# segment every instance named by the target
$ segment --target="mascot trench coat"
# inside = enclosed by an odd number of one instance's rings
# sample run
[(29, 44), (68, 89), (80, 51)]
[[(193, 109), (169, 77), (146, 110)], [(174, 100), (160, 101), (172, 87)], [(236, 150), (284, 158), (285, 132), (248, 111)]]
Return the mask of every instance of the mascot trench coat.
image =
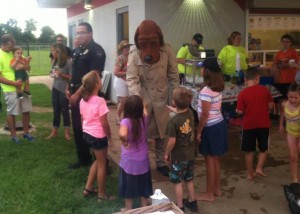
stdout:
[(142, 61), (140, 57), (140, 50), (134, 49), (130, 51), (128, 61), (126, 79), (128, 84), (130, 95), (138, 95), (142, 97), (146, 103), (149, 118), (148, 137), (149, 139), (159, 138), (163, 139), (166, 135), (166, 129), (169, 118), (169, 112), (166, 107), (166, 105), (170, 105), (172, 100), (172, 94), (175, 87), (179, 87), (179, 77), (176, 59), (172, 49), (169, 45), (165, 44), (160, 50), (160, 60), (154, 64), (147, 64)]

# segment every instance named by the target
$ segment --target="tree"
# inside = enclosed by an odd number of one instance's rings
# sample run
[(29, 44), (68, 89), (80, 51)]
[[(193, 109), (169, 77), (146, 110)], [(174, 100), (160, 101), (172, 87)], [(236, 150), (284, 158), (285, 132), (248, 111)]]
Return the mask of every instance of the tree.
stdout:
[(54, 30), (49, 26), (45, 26), (41, 28), (41, 33), (39, 38), (38, 39), (40, 43), (54, 43), (55, 41), (56, 36)]
[(16, 25), (18, 24), (16, 20), (14, 19), (9, 19), (6, 24), (1, 24), (1, 28), (0, 32), (2, 33), (1, 36), (4, 33), (9, 33), (13, 35), (17, 43), (23, 42), (22, 41), (22, 29)]
[[(36, 37), (33, 33), (37, 30), (36, 23), (38, 22), (33, 19), (30, 19), (25, 21), (26, 25), (24, 30), (22, 33), (22, 29), (18, 26), (18, 22), (14, 19), (9, 19), (5, 24), (3, 23), (0, 24), (0, 37), (5, 33), (9, 33), (13, 35), (15, 39), (17, 44), (24, 44), (24, 43), (28, 44), (32, 44), (37, 42), (37, 40), (41, 43), (47, 44), (56, 42), (56, 36), (57, 36), (54, 31), (50, 26), (45, 26), (41, 28), (41, 33), (38, 39)], [(64, 38), (66, 37), (62, 35)]]
[(26, 26), (23, 33), (23, 37), (22, 37), (24, 42), (27, 43), (34, 43), (36, 42), (36, 38), (35, 36), (32, 32), (36, 31), (37, 27), (36, 29), (36, 21), (32, 19), (25, 21), (26, 25)]

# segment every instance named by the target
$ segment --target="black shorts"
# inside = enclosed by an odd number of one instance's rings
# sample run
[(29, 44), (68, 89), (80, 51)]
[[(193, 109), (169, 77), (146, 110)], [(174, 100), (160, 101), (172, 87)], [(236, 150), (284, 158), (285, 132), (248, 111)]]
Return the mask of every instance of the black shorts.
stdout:
[(275, 85), (274, 83), (274, 87), (284, 96), (277, 98), (279, 99), (274, 99), (275, 102), (279, 102), (277, 101), (281, 99), (286, 99), (287, 97), (288, 90), (290, 85), (292, 84), (290, 83), (276, 83)]
[(269, 132), (269, 128), (258, 128), (254, 129), (251, 129), (243, 130), (241, 148), (241, 150), (247, 152), (251, 152), (256, 151), (256, 142), (258, 142), (258, 147), (261, 152), (264, 152), (269, 149), (268, 148)]
[(108, 147), (108, 139), (107, 137), (101, 138), (97, 138), (90, 135), (84, 132), (83, 133), (83, 139), (86, 144), (88, 144), (88, 145), (91, 149), (98, 150), (104, 149)]

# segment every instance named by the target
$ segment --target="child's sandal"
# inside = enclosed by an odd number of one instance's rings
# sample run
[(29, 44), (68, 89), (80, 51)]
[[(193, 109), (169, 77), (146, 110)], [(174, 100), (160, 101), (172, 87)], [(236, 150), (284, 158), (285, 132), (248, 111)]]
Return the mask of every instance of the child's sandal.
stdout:
[(84, 188), (83, 195), (83, 197), (94, 196), (96, 196), (98, 193), (96, 189), (92, 190), (87, 190), (89, 189)]

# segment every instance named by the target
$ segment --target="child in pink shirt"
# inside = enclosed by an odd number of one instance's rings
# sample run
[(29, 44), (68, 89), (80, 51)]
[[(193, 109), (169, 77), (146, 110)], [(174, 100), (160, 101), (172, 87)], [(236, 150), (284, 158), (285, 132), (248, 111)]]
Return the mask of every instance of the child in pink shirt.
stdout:
[[(83, 194), (85, 197), (91, 194), (98, 194), (98, 201), (105, 200), (111, 200), (114, 198), (106, 194), (105, 187), (106, 178), (107, 160), (107, 151), (108, 143), (111, 139), (111, 133), (109, 124), (107, 118), (107, 114), (109, 110), (104, 99), (98, 96), (98, 92), (102, 87), (101, 80), (97, 72), (91, 71), (84, 76), (82, 82), (81, 91), (82, 89), (82, 98), (80, 102), (80, 112), (82, 120), (83, 134), (83, 139), (85, 143), (87, 143), (92, 150), (96, 158), (90, 169), (86, 185), (84, 189)], [(97, 176), (98, 191), (93, 191), (93, 185), (96, 174), (96, 178)]]

